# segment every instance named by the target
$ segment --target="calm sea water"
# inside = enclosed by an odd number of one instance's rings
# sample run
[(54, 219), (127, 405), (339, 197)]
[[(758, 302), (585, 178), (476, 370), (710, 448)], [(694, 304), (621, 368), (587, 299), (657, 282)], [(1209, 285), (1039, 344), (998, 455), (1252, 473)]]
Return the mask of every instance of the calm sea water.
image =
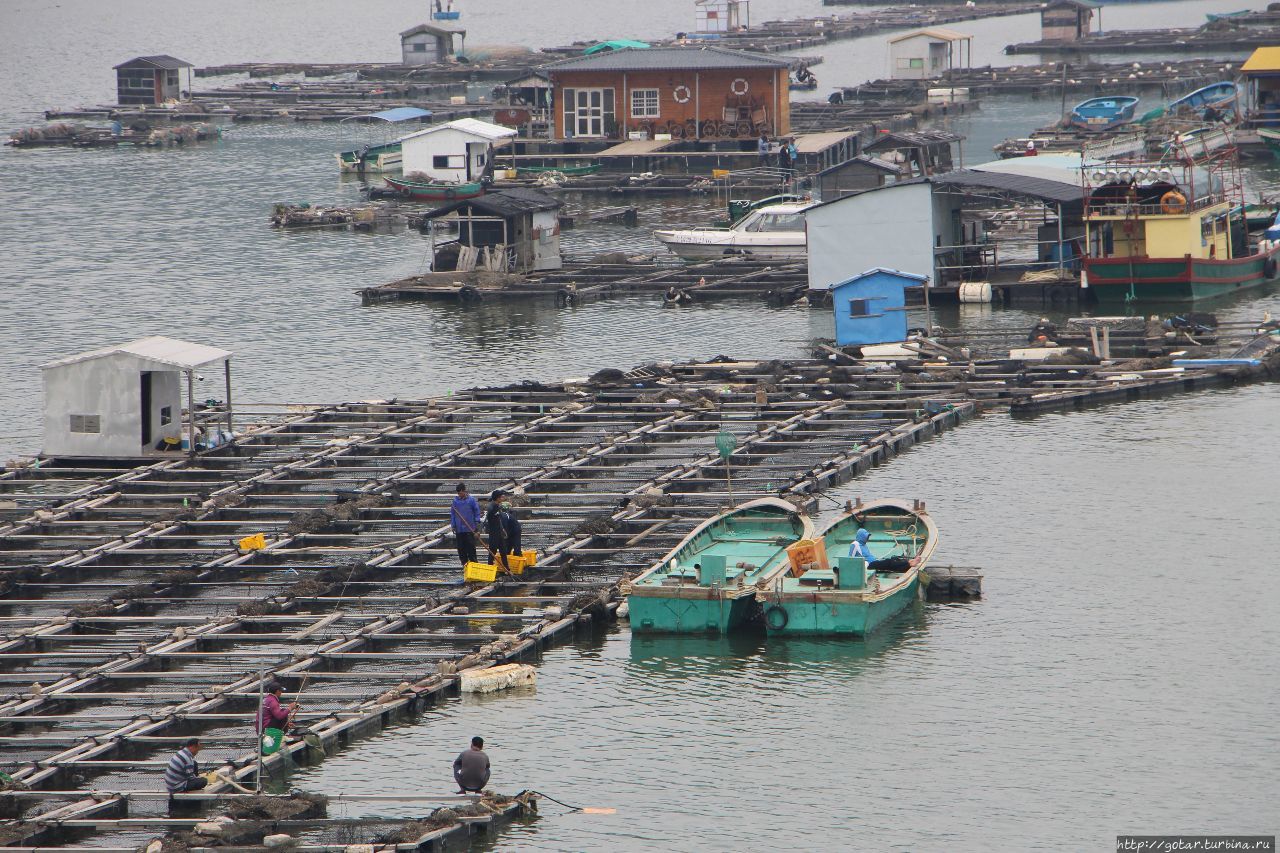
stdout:
[[(548, 654), (536, 692), (447, 703), (422, 721), (356, 747), (300, 774), (297, 784), (318, 790), (446, 789), (450, 757), (476, 732), (489, 737), (499, 789), (537, 788), (568, 803), (617, 807), (617, 816), (557, 815), (557, 810), (497, 842), (499, 850), (779, 849), (939, 850), (1104, 849), (1119, 832), (1274, 832), (1280, 821), (1274, 772), (1277, 651), (1274, 624), (1280, 593), (1270, 577), (1276, 513), (1276, 387), (1266, 385), (1024, 421), (991, 415), (905, 456), (839, 493), (926, 498), (943, 531), (941, 561), (983, 566), (988, 599), (969, 606), (919, 606), (866, 643), (630, 639), (625, 629)], [(795, 355), (810, 336), (830, 333), (830, 317), (802, 309), (768, 310), (751, 301), (666, 313), (643, 297), (560, 310), (538, 303), (467, 311), (417, 303), (363, 308), (353, 291), (421, 270), (427, 246), (418, 234), (275, 233), (265, 224), (272, 201), (355, 201), (358, 186), (338, 178), (329, 155), (344, 141), (333, 127), (232, 126), (221, 143), (185, 151), (0, 151), (0, 288), (0, 455), (38, 450), (41, 361), (144, 334), (169, 334), (235, 349), (239, 399), (312, 402), (427, 393), (523, 378), (550, 379), (671, 356)], [(1, 118), (8, 128), (34, 123), (44, 108), (108, 100), (112, 65), (135, 54), (169, 52), (200, 64), (249, 60), (394, 60), (397, 32), (426, 16), (426, 3), (365, 2), (353, 27), (348, 1), (175, 3), (0, 0)], [(684, 1), (573, 4), (462, 1), (471, 43), (549, 44), (596, 36), (657, 36), (690, 26), (693, 7)], [(699, 223), (719, 208), (711, 198), (668, 201), (646, 208), (641, 228), (613, 226), (568, 234), (570, 250), (655, 250), (647, 229), (660, 222)], [(1052, 118), (1055, 104), (991, 98), (979, 113), (957, 119), (969, 163), (984, 159), (992, 144)], [(1239, 0), (1108, 7), (1107, 27), (1190, 24)], [(851, 83), (882, 74), (883, 38), (830, 45), (823, 83)], [(1003, 44), (1036, 37), (1034, 15), (961, 26), (979, 37), (975, 62), (997, 61)], [(941, 317), (947, 325), (1027, 325), (1029, 313), (969, 305)], [(814, 1), (755, 0), (754, 18), (827, 12)], [(1218, 307), (1229, 318), (1280, 310), (1280, 297), (1264, 292)], [(1251, 171), (1254, 190), (1273, 191), (1280, 177), (1270, 164)]]

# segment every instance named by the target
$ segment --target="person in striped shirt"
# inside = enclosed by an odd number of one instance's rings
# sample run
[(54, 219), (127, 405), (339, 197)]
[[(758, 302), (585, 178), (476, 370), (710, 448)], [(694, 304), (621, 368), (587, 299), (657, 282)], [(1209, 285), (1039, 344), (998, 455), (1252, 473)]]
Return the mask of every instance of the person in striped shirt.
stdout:
[(192, 737), (170, 760), (164, 774), (164, 782), (169, 793), (173, 794), (203, 789), (208, 784), (208, 780), (201, 776), (196, 758), (201, 749), (200, 739)]

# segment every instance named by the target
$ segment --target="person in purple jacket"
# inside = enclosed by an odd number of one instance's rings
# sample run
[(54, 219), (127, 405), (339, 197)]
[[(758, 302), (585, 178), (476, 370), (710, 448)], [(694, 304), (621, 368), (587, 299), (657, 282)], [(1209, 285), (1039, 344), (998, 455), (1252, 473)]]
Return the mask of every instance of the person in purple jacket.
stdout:
[(266, 693), (256, 721), (256, 727), (260, 739), (267, 728), (274, 728), (282, 731), (286, 729), (290, 715), (299, 707), (297, 701), (284, 706), (280, 700), (284, 690), (283, 684), (273, 681), (267, 685)]
[(481, 522), (482, 515), (480, 506), (476, 498), (468, 493), (466, 485), (459, 482), (456, 489), (456, 496), (452, 502), (450, 512), (450, 522), (454, 535), (459, 558), (463, 566), (477, 560), (477, 531)]

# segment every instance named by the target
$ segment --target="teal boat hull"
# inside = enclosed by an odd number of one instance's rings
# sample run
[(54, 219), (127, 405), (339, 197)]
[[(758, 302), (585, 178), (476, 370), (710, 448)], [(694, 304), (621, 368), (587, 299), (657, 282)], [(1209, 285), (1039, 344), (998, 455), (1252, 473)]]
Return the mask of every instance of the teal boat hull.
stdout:
[[(907, 607), (916, 597), (918, 590), (918, 573), (914, 573), (910, 580), (884, 598), (873, 601), (838, 601), (829, 593), (810, 596), (785, 596), (779, 600), (769, 602), (765, 607), (765, 626), (770, 635), (789, 636), (866, 636)], [(770, 611), (780, 608), (786, 615), (785, 620)]]
[(735, 598), (697, 599), (642, 596), (633, 594), (629, 599), (631, 629), (635, 633), (723, 633), (727, 633), (748, 621), (757, 606), (753, 596), (749, 594)]

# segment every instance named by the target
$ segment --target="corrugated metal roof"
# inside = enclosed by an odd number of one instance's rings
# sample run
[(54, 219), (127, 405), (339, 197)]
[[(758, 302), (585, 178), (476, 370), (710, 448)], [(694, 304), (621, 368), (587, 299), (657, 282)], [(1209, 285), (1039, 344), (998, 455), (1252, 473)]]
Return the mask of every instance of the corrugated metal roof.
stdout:
[(461, 34), (465, 35), (466, 30), (459, 25), (440, 22), (435, 23), (426, 23), (420, 24), (400, 33), (400, 38), (403, 39), (416, 34), (425, 33), (433, 33), (445, 35)]
[(857, 136), (857, 132), (849, 131), (830, 131), (798, 135), (794, 138), (798, 154), (818, 153), (851, 137)]
[(516, 130), (500, 125), (471, 118), (462, 118), (426, 128), (401, 138), (401, 142), (434, 133), (444, 129), (453, 129), (485, 139), (495, 140), (518, 135)]
[(902, 35), (889, 39), (890, 44), (925, 36), (935, 39), (950, 42), (972, 40), (973, 36), (945, 28), (937, 27), (928, 28)]
[(652, 47), (645, 49), (630, 48), (577, 57), (546, 65), (539, 69), (552, 73), (566, 71), (621, 71), (745, 69), (758, 68), (789, 68), (788, 61), (765, 55), (708, 46), (687, 47)]
[(1082, 203), (1084, 195), (1083, 187), (1077, 184), (1040, 177), (1033, 177), (1017, 174), (966, 169), (933, 176), (930, 181), (936, 185), (997, 190), (1055, 203), (1065, 204)]
[(428, 218), (438, 218), (465, 207), (469, 207), (476, 211), (495, 216), (507, 217), (539, 211), (559, 209), (563, 204), (560, 200), (546, 193), (537, 190), (525, 188), (512, 188), (486, 194), (475, 198), (458, 200), (432, 210), (427, 214)]
[(1241, 71), (1246, 73), (1253, 72), (1280, 72), (1280, 46), (1265, 46), (1256, 49), (1241, 67)]
[(855, 282), (867, 277), (881, 273), (913, 280), (923, 282), (928, 280), (928, 276), (884, 267), (874, 267), (841, 282), (833, 285), (830, 289), (835, 289), (850, 283)]
[(432, 116), (432, 111), (414, 107), (398, 107), (379, 112), (347, 117), (340, 121), (344, 122), (362, 119), (377, 119), (393, 123)]
[(1089, 9), (1097, 9), (1101, 8), (1103, 4), (1094, 0), (1053, 0), (1047, 4), (1042, 8), (1049, 9), (1063, 7), (1073, 7)]
[(844, 168), (853, 163), (857, 163), (872, 167), (888, 173), (898, 175), (902, 174), (902, 168), (898, 165), (882, 159), (865, 154), (860, 154), (849, 160), (831, 166), (817, 173), (820, 177)]
[(191, 63), (181, 60), (169, 55), (154, 55), (152, 56), (140, 56), (115, 66), (113, 70), (144, 65), (154, 68), (173, 70), (194, 67)]
[(865, 150), (870, 150), (874, 148), (885, 148), (897, 145), (901, 146), (928, 147), (944, 143), (948, 144), (965, 139), (962, 135), (947, 131), (933, 130), (919, 130), (915, 131), (902, 131), (883, 133), (876, 139), (864, 146)]
[(81, 353), (41, 365), (42, 369), (60, 367), (76, 363), (123, 354), (170, 366), (179, 369), (197, 369), (229, 358), (234, 353), (222, 349), (160, 336), (151, 336), (124, 344)]

